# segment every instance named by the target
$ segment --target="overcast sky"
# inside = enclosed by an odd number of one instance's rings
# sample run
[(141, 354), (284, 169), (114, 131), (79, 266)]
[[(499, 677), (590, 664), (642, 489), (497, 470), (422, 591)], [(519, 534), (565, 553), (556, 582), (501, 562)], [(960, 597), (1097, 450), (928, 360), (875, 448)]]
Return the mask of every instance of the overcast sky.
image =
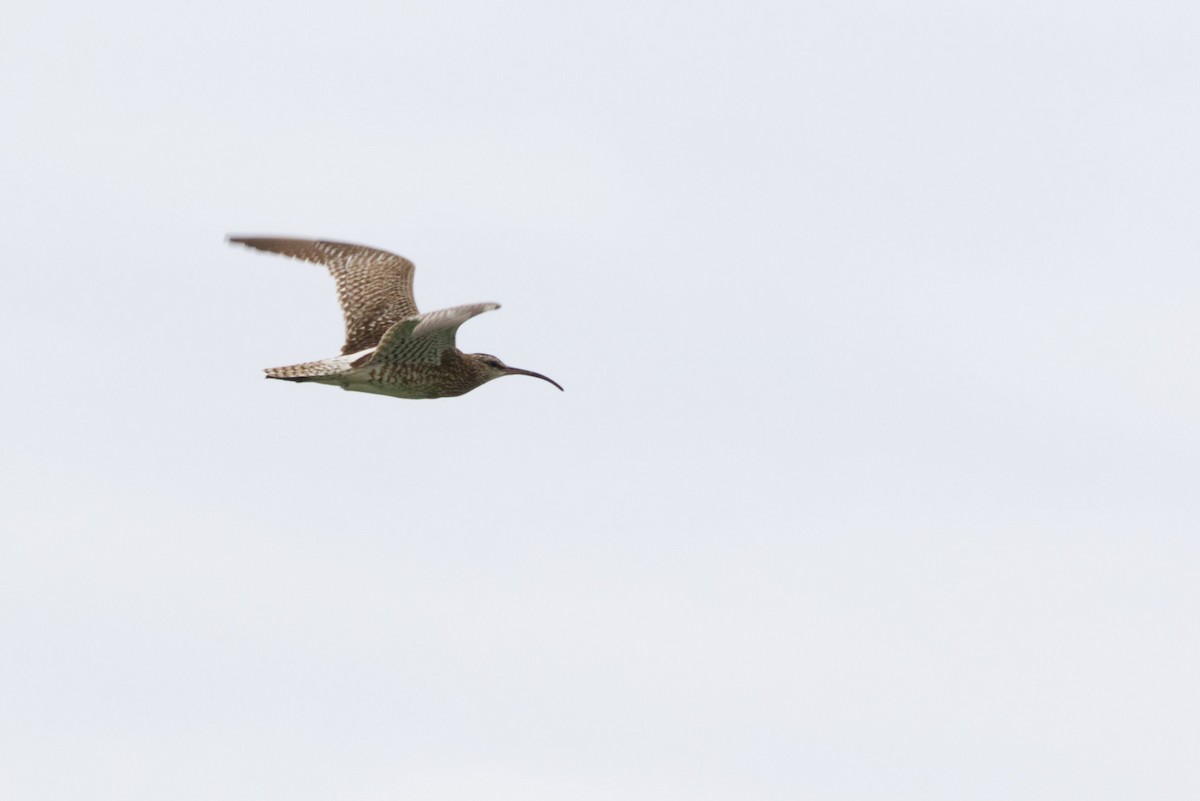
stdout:
[[(0, 398), (0, 796), (13, 799), (551, 801), (1189, 799), (1200, 797), (1200, 543), (1200, 155), (1200, 12), (1193, 2), (357, 2), (15, 2), (0, 27), (0, 220), (4, 232), (0, 326), (10, 361)], [(455, 400), (411, 401), (263, 380), (261, 369), (334, 355), (343, 341), (333, 282), (319, 267), (225, 245), (226, 233), (313, 236), (371, 244), (412, 258), (421, 309), (495, 300), (505, 308), (465, 324), (458, 342), (562, 383), (508, 377)]]

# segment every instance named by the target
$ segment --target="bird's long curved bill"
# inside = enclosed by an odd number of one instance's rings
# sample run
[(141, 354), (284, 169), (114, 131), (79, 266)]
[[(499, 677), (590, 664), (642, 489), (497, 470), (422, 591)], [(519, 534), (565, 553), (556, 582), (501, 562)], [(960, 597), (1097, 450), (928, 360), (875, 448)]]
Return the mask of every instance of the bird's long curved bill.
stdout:
[(556, 387), (561, 391), (565, 391), (558, 383), (543, 375), (535, 372), (513, 367), (507, 367), (506, 370), (507, 374), (512, 375), (525, 375), (541, 379), (550, 383)]

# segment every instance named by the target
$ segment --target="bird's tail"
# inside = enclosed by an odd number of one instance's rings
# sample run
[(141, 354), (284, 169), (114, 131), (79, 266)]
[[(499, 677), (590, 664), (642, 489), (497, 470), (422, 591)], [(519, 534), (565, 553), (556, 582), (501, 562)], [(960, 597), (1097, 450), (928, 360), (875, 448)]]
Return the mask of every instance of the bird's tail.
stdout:
[(349, 361), (343, 357), (339, 357), (286, 366), (265, 369), (266, 377), (271, 378), (299, 382), (328, 380), (336, 377), (348, 371), (350, 367)]

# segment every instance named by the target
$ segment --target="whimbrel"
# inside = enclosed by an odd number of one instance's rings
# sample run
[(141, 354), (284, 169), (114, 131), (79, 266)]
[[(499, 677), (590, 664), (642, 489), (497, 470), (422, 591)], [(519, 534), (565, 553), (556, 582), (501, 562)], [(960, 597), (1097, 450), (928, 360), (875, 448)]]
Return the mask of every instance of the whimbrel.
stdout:
[(500, 307), (498, 303), (476, 303), (420, 314), (412, 293), (414, 264), (404, 257), (379, 249), (338, 242), (290, 238), (229, 236), (230, 242), (327, 266), (334, 278), (345, 322), (346, 340), (340, 356), (265, 370), (267, 378), (337, 385), (343, 389), (416, 399), (460, 396), (493, 379), (508, 375), (526, 375), (545, 380), (562, 390), (561, 386), (542, 374), (507, 366), (492, 354), (465, 354), (456, 347), (456, 331), (469, 318)]

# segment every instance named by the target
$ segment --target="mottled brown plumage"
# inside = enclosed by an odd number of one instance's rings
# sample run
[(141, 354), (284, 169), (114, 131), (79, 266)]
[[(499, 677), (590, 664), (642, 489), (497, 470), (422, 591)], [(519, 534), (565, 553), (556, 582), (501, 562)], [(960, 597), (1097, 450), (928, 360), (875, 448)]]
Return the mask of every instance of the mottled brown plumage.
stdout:
[(267, 377), (293, 381), (333, 384), (348, 390), (368, 392), (406, 398), (432, 398), (458, 396), (502, 375), (527, 375), (540, 378), (562, 389), (557, 383), (540, 374), (508, 366), (489, 354), (464, 354), (456, 348), (456, 330), (469, 318), (500, 307), (494, 303), (472, 304), (419, 314), (412, 292), (414, 264), (399, 255), (363, 246), (329, 241), (267, 237), (229, 237), (230, 242), (327, 266), (335, 279), (346, 326), (346, 339), (341, 356), (266, 370)]
[(328, 241), (281, 238), (230, 237), (230, 242), (327, 266), (335, 280), (346, 327), (346, 340), (341, 354), (355, 353), (375, 346), (394, 323), (419, 314), (413, 295), (414, 265), (406, 258), (384, 251), (357, 245)]

